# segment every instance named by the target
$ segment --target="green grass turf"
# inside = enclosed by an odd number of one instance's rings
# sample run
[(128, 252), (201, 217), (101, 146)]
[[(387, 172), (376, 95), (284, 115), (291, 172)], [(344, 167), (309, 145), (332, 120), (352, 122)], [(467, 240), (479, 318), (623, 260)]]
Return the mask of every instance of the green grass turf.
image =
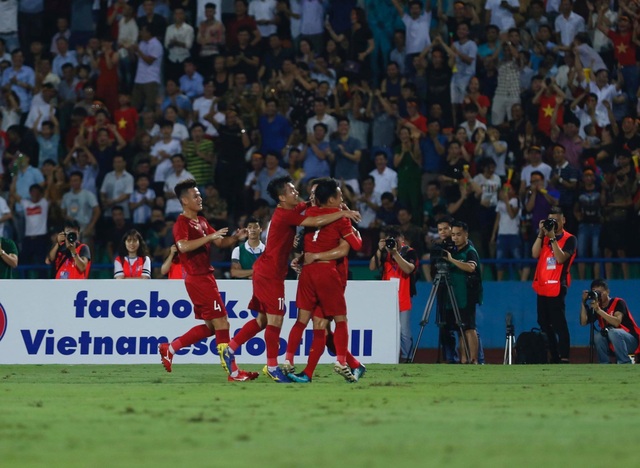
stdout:
[(639, 411), (638, 366), (578, 365), (532, 366), (370, 365), (367, 374), (358, 384), (347, 384), (327, 366), (319, 366), (312, 385), (275, 384), (262, 375), (254, 382), (228, 383), (220, 366), (174, 364), (173, 374), (168, 374), (159, 366), (69, 366), (53, 365), (0, 367), (0, 467), (50, 466), (55, 467), (201, 467), (209, 466), (254, 467), (489, 466), (589, 466), (637, 466), (636, 446)]

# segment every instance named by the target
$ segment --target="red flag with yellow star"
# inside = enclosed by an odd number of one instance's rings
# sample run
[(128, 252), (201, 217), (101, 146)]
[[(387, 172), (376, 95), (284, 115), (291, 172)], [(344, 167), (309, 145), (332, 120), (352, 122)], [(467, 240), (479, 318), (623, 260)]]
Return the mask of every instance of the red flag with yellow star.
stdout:
[(636, 65), (636, 47), (632, 40), (632, 34), (631, 32), (623, 34), (610, 29), (607, 35), (612, 41), (614, 46), (613, 49), (615, 57), (621, 66)]
[[(540, 99), (540, 102), (538, 114), (538, 130), (550, 137), (551, 125), (551, 121), (558, 97), (553, 94), (548, 96), (543, 94)], [(560, 102), (557, 113), (557, 117), (556, 121), (558, 126), (563, 126), (564, 106)]]
[(131, 143), (135, 139), (137, 128), (138, 119), (139, 119), (138, 113), (134, 107), (130, 107), (125, 109), (119, 109), (114, 112), (114, 123), (118, 131), (127, 143)]

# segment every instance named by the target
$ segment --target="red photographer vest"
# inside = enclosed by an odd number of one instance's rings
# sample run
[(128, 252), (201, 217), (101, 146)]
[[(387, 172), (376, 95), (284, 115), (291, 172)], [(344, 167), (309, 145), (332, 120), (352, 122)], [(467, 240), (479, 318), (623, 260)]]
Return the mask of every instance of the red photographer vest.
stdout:
[[(627, 304), (628, 317), (634, 330), (632, 334), (631, 330), (621, 323), (619, 328), (633, 335), (634, 333), (638, 338), (639, 344), (636, 350), (635, 349), (635, 354), (640, 353), (640, 328), (636, 323), (629, 309)], [(620, 299), (618, 298), (613, 298), (608, 307), (606, 313), (613, 316), (617, 304)], [(603, 329), (609, 325), (602, 317), (598, 317), (598, 322), (601, 329)], [(613, 347), (610, 343), (610, 347), (613, 351)]]
[[(73, 258), (58, 252), (55, 264), (57, 268), (55, 279), (87, 279), (89, 276), (91, 261), (88, 261), (84, 272), (80, 272), (76, 266)], [(79, 257), (81, 249), (86, 245), (80, 243), (76, 248), (76, 253)]]
[[(566, 271), (566, 285), (570, 286), (571, 280), (570, 271), (571, 265), (575, 257), (576, 253), (575, 251), (568, 260), (562, 264), (558, 264), (555, 258), (552, 250), (547, 238), (544, 238), (540, 253), (532, 286), (535, 292), (540, 296), (553, 297), (557, 297), (560, 293), (563, 270)], [(565, 230), (563, 236), (555, 241), (562, 250), (568, 238), (573, 236)]]
[(145, 257), (138, 256), (132, 265), (126, 258), (120, 257), (119, 256), (119, 260), (123, 268), (124, 278), (137, 278), (142, 276), (142, 272), (144, 265), (145, 261)]

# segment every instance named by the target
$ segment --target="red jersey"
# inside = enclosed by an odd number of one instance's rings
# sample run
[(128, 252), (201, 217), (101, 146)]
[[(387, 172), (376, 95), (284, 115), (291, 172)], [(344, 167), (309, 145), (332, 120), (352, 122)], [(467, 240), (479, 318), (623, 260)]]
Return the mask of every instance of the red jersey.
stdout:
[[(174, 241), (177, 243), (182, 240), (195, 240), (216, 232), (208, 223), (204, 217), (200, 216), (196, 219), (190, 219), (181, 214), (174, 225), (173, 230)], [(205, 275), (213, 273), (214, 269), (210, 261), (210, 242), (195, 250), (185, 253), (179, 252), (180, 262), (188, 275)]]
[(307, 207), (305, 203), (301, 202), (294, 209), (290, 210), (278, 207), (275, 210), (269, 226), (266, 245), (264, 252), (256, 261), (253, 267), (255, 274), (262, 273), (269, 276), (278, 281), (284, 281), (288, 270), (288, 261), (290, 252), (292, 248), (297, 226), (299, 226), (308, 216), (301, 214)]
[[(551, 131), (551, 121), (557, 100), (557, 95), (549, 95), (551, 96), (541, 95), (538, 115), (538, 129), (546, 135), (549, 136)], [(564, 107), (560, 106), (558, 109), (556, 122), (559, 127), (562, 127), (563, 123)]]
[[(361, 240), (353, 234), (352, 224), (348, 218), (342, 218), (338, 220), (320, 228), (307, 228), (305, 232), (304, 243), (304, 248), (306, 252), (317, 253), (328, 251), (337, 247), (341, 238), (344, 238), (355, 251), (360, 250), (362, 246)], [(334, 213), (341, 210), (338, 208), (314, 207), (307, 208), (306, 213), (309, 216), (321, 216), (319, 215)]]
[(632, 33), (630, 32), (626, 34), (621, 34), (612, 30), (609, 30), (607, 35), (612, 41), (614, 46), (613, 49), (615, 58), (616, 58), (621, 66), (636, 65), (636, 47), (632, 40)]

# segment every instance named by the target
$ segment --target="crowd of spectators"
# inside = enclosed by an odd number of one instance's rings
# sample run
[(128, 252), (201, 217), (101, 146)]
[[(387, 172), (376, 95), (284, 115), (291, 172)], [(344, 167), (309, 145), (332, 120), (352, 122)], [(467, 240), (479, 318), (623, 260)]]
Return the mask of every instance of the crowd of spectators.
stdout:
[[(69, 218), (79, 222), (81, 240), (95, 252), (92, 263), (112, 263), (125, 233), (134, 228), (142, 233), (153, 261), (160, 264), (170, 253), (172, 225), (181, 208), (172, 188), (182, 180), (195, 177), (205, 198), (204, 214), (214, 227), (242, 227), (249, 216), (266, 226), (275, 202), (266, 195), (267, 182), (288, 172), (304, 195), (311, 179), (331, 175), (341, 181), (347, 204), (362, 213), (363, 255), (367, 260), (376, 248), (380, 227), (398, 224), (406, 241), (425, 259), (437, 234), (437, 220), (449, 215), (468, 224), (471, 240), (482, 258), (529, 258), (538, 223), (557, 204), (567, 217), (566, 229), (578, 236), (578, 257), (628, 257), (640, 255), (636, 238), (640, 228), (638, 103), (640, 34), (640, 7), (635, 1), (509, 0), (333, 0), (143, 0), (73, 0), (69, 1), (3, 0), (0, 4), (0, 153), (0, 235), (14, 240), (22, 253), (20, 264), (43, 264), (51, 242)], [(630, 277), (630, 265), (623, 262), (618, 270), (614, 264), (579, 264), (579, 276)], [(508, 272), (500, 262), (493, 273), (497, 279), (527, 279), (531, 275), (526, 261)], [(216, 252), (216, 260), (228, 259), (229, 252)]]

